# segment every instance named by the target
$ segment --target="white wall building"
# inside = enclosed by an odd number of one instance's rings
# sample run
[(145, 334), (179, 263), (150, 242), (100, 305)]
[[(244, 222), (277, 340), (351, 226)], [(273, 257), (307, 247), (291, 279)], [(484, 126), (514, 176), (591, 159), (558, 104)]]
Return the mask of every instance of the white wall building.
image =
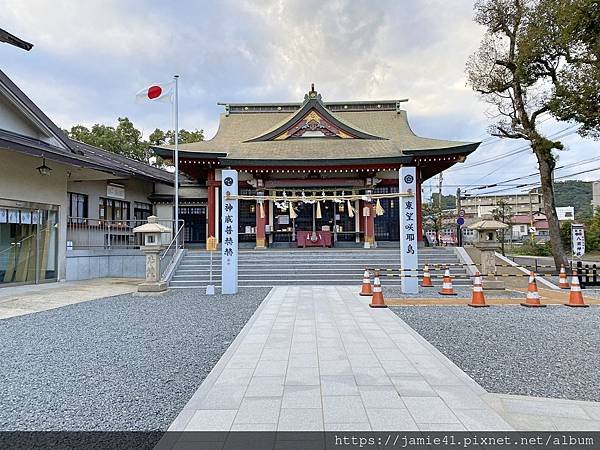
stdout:
[(600, 181), (596, 181), (592, 183), (593, 193), (593, 197), (591, 202), (592, 206), (594, 209), (598, 207), (600, 207)]
[[(108, 276), (142, 276), (144, 272), (143, 254), (130, 245), (133, 237), (131, 230), (136, 220), (143, 221), (155, 211), (150, 198), (159, 186), (173, 185), (173, 174), (107, 151), (71, 140), (0, 70), (0, 286)], [(110, 251), (113, 246), (121, 247), (119, 251)]]

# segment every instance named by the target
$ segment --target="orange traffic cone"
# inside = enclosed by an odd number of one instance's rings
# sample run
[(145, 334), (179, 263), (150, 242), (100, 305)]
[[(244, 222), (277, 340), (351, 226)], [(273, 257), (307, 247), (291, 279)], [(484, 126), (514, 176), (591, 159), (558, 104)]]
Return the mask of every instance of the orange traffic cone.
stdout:
[(581, 290), (576, 270), (572, 274), (571, 289), (569, 298), (569, 302), (564, 306), (575, 307), (589, 307), (589, 305), (585, 304)]
[(471, 303), (468, 304), (468, 306), (475, 307), (490, 307), (485, 302), (481, 277), (479, 272), (476, 272), (473, 283), (472, 298)]
[(373, 295), (372, 288), (370, 281), (370, 274), (367, 266), (365, 269), (363, 276), (362, 288), (360, 293), (359, 294), (359, 295), (364, 296), (371, 296)]
[(375, 270), (374, 275), (374, 280), (373, 289), (372, 300), (369, 306), (373, 308), (387, 308), (387, 305), (385, 304), (380, 281), (379, 276), (379, 272)]
[(423, 271), (423, 275), (421, 285), (423, 287), (433, 287), (430, 274), (428, 265), (426, 264), (425, 263)]
[(458, 295), (453, 291), (452, 279), (448, 268), (446, 268), (443, 279), (442, 290), (438, 292), (440, 293), (438, 294), (445, 295)]
[(527, 293), (526, 298), (526, 302), (521, 304), (522, 306), (529, 307), (546, 307), (546, 305), (540, 303), (540, 299), (535, 276), (535, 273), (531, 270), (530, 274)]
[(561, 264), (561, 267), (559, 275), (559, 288), (564, 289), (569, 289), (570, 287), (566, 274), (565, 268), (563, 264)]

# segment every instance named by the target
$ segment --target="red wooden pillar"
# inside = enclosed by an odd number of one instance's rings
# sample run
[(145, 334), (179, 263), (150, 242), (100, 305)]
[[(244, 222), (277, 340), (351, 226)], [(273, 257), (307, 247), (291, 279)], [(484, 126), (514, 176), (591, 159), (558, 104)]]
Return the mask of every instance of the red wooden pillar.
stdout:
[(267, 222), (267, 214), (268, 214), (266, 201), (261, 202), (263, 207), (261, 210), (261, 204), (257, 200), (255, 213), (256, 221), (255, 220), (256, 227), (256, 249), (266, 249), (266, 241), (265, 226)]
[(416, 201), (417, 223), (417, 228), (416, 232), (417, 238), (417, 242), (423, 242), (423, 227), (422, 204), (422, 178), (421, 171), (418, 166), (416, 169), (417, 180), (416, 185)]
[(215, 213), (216, 215), (215, 206), (215, 174), (214, 169), (210, 169), (208, 173), (208, 178), (207, 182), (208, 188), (208, 209), (207, 213), (208, 229), (208, 237), (215, 237)]

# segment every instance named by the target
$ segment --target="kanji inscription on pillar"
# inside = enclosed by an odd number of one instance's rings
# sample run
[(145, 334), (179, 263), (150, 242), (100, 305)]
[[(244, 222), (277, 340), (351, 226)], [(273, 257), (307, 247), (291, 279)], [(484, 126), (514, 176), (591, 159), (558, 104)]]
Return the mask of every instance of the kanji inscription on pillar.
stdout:
[(584, 225), (580, 224), (571, 224), (572, 242), (572, 252), (574, 257), (580, 258), (584, 256), (585, 252), (585, 232)]
[(222, 294), (236, 294), (238, 291), (238, 200), (232, 197), (238, 195), (238, 174), (236, 170), (223, 170), (221, 175), (222, 195), (222, 276)]
[(418, 187), (416, 181), (416, 167), (402, 167), (399, 171), (399, 191), (402, 193), (411, 193), (407, 196), (400, 197), (400, 219), (401, 259), (401, 269), (404, 276), (401, 280), (402, 293), (418, 293), (418, 257), (417, 234), (417, 221), (416, 190)]

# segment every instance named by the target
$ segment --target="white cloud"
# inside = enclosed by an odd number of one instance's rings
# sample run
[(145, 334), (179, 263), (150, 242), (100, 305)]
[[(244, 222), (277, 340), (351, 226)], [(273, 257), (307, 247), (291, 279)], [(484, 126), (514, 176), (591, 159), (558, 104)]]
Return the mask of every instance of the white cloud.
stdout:
[(37, 47), (63, 55), (70, 55), (75, 58), (120, 57), (127, 57), (139, 55), (156, 55), (164, 51), (167, 43), (161, 21), (161, 17), (140, 7), (135, 10), (123, 7), (127, 4), (116, 0), (88, 1), (78, 1), (56, 0), (50, 2), (42, 0), (5, 0), (3, 4), (4, 20), (11, 23), (11, 27), (35, 43)]
[[(127, 116), (146, 133), (157, 127), (165, 129), (172, 125), (168, 108), (134, 104), (134, 93), (149, 83), (164, 80), (179, 72), (181, 76), (181, 126), (188, 129), (203, 128), (207, 137), (216, 131), (220, 111), (216, 101), (301, 101), (313, 81), (325, 100), (342, 100), (410, 98), (406, 106), (414, 131), (425, 136), (462, 140), (484, 139), (489, 119), (485, 114), (486, 107), (466, 84), (464, 69), (466, 59), (478, 46), (483, 30), (472, 21), (472, 1), (422, 0), (416, 3), (390, 0), (228, 0), (221, 2), (183, 2), (95, 0), (84, 1), (5, 0), (0, 15), (4, 28), (36, 44), (30, 53), (17, 53), (17, 49), (0, 46), (3, 68), (49, 116), (64, 128), (80, 122), (89, 125), (97, 122), (114, 124), (118, 116)], [(448, 183), (469, 183), (490, 172), (489, 181), (505, 179), (507, 159), (465, 170), (447, 172)], [(597, 152), (597, 143), (570, 136), (569, 150), (561, 153), (561, 161), (583, 160), (589, 152)], [(469, 158), (469, 164), (523, 145), (519, 142), (509, 141), (483, 147)], [(533, 155), (526, 155), (509, 167), (517, 176), (537, 170)]]

